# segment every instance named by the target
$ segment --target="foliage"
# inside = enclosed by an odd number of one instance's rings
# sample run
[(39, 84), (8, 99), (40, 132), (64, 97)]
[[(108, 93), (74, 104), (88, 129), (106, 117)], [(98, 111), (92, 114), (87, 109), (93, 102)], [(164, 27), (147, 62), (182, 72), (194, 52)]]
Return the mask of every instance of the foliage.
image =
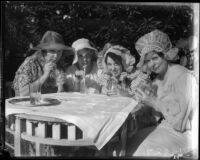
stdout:
[(94, 42), (99, 50), (103, 47), (105, 43), (110, 42), (118, 43), (131, 50), (132, 53), (138, 56), (134, 48), (134, 44), (139, 37), (153, 29), (157, 28), (162, 30), (169, 34), (170, 38), (175, 42), (181, 37), (187, 37), (193, 34), (192, 28), (193, 20), (193, 10), (189, 5), (165, 6), (166, 5), (160, 6), (136, 5), (120, 5), (113, 3), (113, 4), (85, 2), (47, 2), (49, 1), (29, 2), (18, 1), (14, 2), (8, 1), (4, 3), (5, 7), (5, 26), (6, 48), (17, 54), (26, 53), (29, 47), (29, 44), (37, 45), (43, 34), (46, 30), (53, 30), (62, 34), (67, 45), (71, 45), (74, 40), (83, 37), (87, 38)]

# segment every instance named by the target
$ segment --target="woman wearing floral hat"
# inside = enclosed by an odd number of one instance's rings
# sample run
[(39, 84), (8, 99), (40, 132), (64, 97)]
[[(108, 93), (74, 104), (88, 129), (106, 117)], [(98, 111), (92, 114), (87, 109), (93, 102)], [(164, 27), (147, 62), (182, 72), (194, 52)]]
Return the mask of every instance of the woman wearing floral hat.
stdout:
[(141, 130), (133, 136), (128, 145), (127, 156), (162, 156), (168, 157), (183, 153), (191, 150), (193, 142), (192, 141), (192, 122), (194, 110), (198, 104), (196, 103), (197, 95), (197, 84), (196, 80), (189, 70), (184, 67), (180, 65), (169, 63), (177, 58), (178, 49), (173, 48), (168, 35), (159, 30), (155, 30), (141, 37), (136, 43), (136, 48), (141, 57), (138, 66), (141, 67), (145, 65), (154, 73), (157, 75), (152, 85), (157, 85), (157, 90), (154, 95), (150, 95), (146, 93), (138, 88), (136, 93), (140, 102), (147, 106), (151, 106), (157, 111), (161, 113), (165, 117), (157, 127), (151, 127)]
[[(31, 84), (35, 87), (32, 88), (38, 89), (36, 88), (41, 87), (41, 91), (42, 93), (46, 93), (57, 92), (58, 88), (57, 84), (56, 83), (55, 74), (57, 66), (56, 64), (57, 64), (62, 55), (64, 50), (72, 51), (72, 48), (66, 46), (62, 37), (59, 33), (52, 31), (46, 31), (42, 38), (40, 43), (35, 47), (31, 49), (36, 51), (35, 52), (34, 54), (26, 58), (25, 60), (18, 69), (15, 75), (15, 77), (13, 83), (13, 87), (15, 91), (15, 96), (22, 96), (29, 95), (29, 84)], [(71, 53), (73, 52), (69, 52), (67, 53)]]
[(129, 91), (130, 87), (127, 81), (127, 72), (129, 73), (133, 71), (135, 61), (135, 57), (131, 55), (129, 50), (119, 45), (114, 45), (109, 48), (108, 48), (103, 57), (103, 59), (104, 73), (101, 75), (100, 82), (102, 86), (102, 94), (110, 95), (114, 95), (129, 96)]
[(97, 55), (97, 49), (94, 48), (92, 43), (87, 39), (85, 38), (81, 38), (72, 43), (72, 48), (74, 49), (75, 53), (73, 63), (71, 66), (66, 69), (66, 78), (65, 85), (67, 89), (67, 91), (77, 92), (94, 93), (100, 93), (100, 86), (98, 83), (98, 68), (96, 63)]

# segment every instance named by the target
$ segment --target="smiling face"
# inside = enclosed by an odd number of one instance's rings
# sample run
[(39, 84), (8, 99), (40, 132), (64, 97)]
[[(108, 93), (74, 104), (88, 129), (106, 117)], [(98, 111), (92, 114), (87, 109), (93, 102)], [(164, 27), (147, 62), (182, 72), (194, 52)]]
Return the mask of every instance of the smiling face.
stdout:
[(159, 75), (163, 75), (166, 71), (167, 70), (168, 62), (165, 60), (163, 55), (161, 54), (163, 53), (158, 53), (153, 51), (148, 53), (147, 53), (145, 57), (145, 63), (148, 67), (149, 69), (150, 67), (151, 71)]
[(109, 72), (115, 77), (119, 77), (122, 72), (123, 68), (122, 69), (122, 64), (120, 62), (120, 58), (122, 57), (118, 58), (120, 57), (116, 58), (113, 58), (117, 56), (118, 55), (112, 56), (112, 57), (108, 55), (106, 59), (106, 63), (108, 72)]

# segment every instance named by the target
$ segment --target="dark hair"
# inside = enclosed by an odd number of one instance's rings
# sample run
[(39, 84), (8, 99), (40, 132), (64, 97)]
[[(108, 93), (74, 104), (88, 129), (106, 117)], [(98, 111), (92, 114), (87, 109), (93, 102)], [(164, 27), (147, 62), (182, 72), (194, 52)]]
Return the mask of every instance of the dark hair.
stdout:
[(121, 65), (123, 69), (122, 58), (122, 57), (111, 52), (108, 52), (105, 58), (105, 62), (107, 65), (107, 61), (108, 57), (112, 58), (116, 63)]
[(41, 50), (41, 53), (44, 58), (47, 54), (47, 50)]
[(159, 57), (164, 58), (164, 53), (160, 52), (156, 52), (155, 50), (156, 54), (158, 54)]

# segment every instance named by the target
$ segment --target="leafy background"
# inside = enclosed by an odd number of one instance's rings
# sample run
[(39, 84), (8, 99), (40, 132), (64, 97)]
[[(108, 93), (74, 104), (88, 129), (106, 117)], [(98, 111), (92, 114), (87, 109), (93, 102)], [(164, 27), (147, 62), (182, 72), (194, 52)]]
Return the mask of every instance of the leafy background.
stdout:
[[(84, 37), (90, 39), (95, 44), (99, 51), (100, 51), (107, 42), (118, 43), (131, 50), (131, 53), (135, 55), (137, 62), (139, 57), (135, 49), (134, 45), (138, 38), (156, 28), (165, 32), (169, 35), (174, 45), (181, 37), (186, 38), (193, 35), (193, 10), (190, 3), (182, 5), (147, 5), (136, 3), (124, 4), (100, 2), (49, 2), (42, 1), (36, 2), (12, 1), (7, 1), (3, 3), (4, 7), (4, 24), (3, 28), (5, 51), (5, 64), (6, 68), (10, 74), (4, 78), (8, 80), (13, 80), (15, 72), (24, 59), (31, 54), (29, 48), (31, 43), (34, 46), (38, 44), (42, 36), (46, 30), (52, 30), (56, 31), (62, 35), (67, 45), (71, 46), (71, 45), (76, 39)], [(68, 58), (69, 64), (72, 59)]]

